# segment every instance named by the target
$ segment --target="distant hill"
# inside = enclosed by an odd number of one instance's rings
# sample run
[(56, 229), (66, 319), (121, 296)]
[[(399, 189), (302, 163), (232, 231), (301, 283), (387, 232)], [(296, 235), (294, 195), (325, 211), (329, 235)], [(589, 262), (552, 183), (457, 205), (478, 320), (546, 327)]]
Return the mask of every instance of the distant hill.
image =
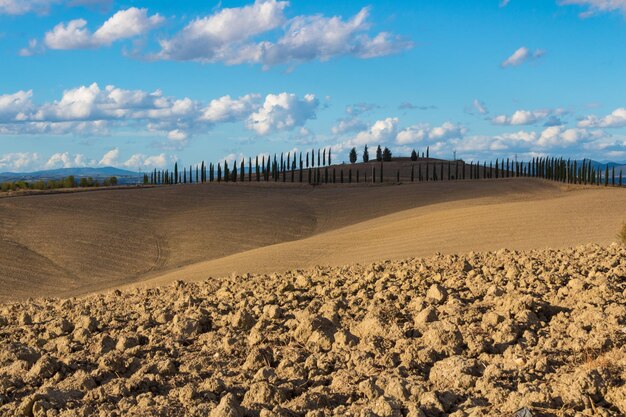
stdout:
[(79, 168), (65, 168), (49, 170), (45, 170), (26, 173), (20, 173), (8, 172), (0, 173), (0, 182), (7, 181), (17, 181), (21, 180), (26, 181), (40, 180), (59, 179), (73, 175), (77, 178), (87, 177), (91, 177), (95, 179), (102, 179), (114, 176), (118, 178), (119, 183), (133, 183), (142, 178), (142, 174), (127, 170), (111, 167), (101, 167), (99, 168), (85, 167)]

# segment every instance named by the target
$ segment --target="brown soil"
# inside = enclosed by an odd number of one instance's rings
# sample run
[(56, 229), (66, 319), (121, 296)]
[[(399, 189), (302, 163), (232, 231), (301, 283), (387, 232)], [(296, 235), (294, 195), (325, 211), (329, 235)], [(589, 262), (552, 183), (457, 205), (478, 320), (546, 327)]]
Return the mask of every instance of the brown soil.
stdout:
[(43, 296), (73, 296), (140, 282), (157, 285), (180, 279), (188, 280), (250, 272), (267, 273), (324, 265), (337, 265), (442, 253), (459, 253), (474, 250), (560, 248), (586, 243), (608, 244), (616, 239), (616, 234), (626, 217), (626, 190), (600, 187), (569, 187), (532, 179), (485, 180), (394, 185), (325, 185), (317, 187), (288, 184), (206, 184), (31, 196), (0, 199), (0, 302)]
[(95, 295), (80, 299), (40, 299), (0, 306), (0, 415), (49, 416), (309, 416), (399, 416), (620, 416), (626, 413), (626, 246), (615, 244), (606, 246), (586, 245), (570, 249), (515, 252), (505, 250), (383, 262), (264, 275), (250, 275), (192, 283), (177, 282), (165, 287)]

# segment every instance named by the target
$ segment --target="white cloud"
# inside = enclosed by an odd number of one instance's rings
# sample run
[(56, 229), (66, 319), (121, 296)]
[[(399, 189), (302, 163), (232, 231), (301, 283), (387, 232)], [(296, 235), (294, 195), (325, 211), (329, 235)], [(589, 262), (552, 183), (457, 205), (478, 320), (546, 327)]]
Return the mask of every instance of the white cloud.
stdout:
[(106, 166), (112, 166), (117, 164), (120, 152), (118, 148), (115, 148), (105, 153), (101, 159), (98, 163), (99, 165)]
[(32, 99), (32, 90), (27, 91), (19, 91), (13, 94), (0, 95), (0, 121), (21, 121), (26, 117), (25, 113), (31, 110), (32, 106), (31, 97)]
[(626, 108), (618, 108), (608, 115), (607, 116), (598, 118), (598, 117), (591, 115), (586, 117), (578, 122), (578, 126), (584, 128), (617, 128), (621, 127), (626, 126)]
[(454, 124), (450, 122), (445, 122), (440, 126), (432, 127), (428, 124), (421, 124), (410, 126), (398, 132), (396, 139), (396, 143), (400, 145), (406, 145), (421, 142), (425, 140), (431, 141), (442, 141), (450, 139), (463, 137), (467, 130), (462, 126)]
[(277, 95), (268, 94), (262, 107), (248, 117), (247, 123), (247, 127), (252, 130), (261, 135), (266, 135), (273, 132), (278, 131), (292, 130), (293, 128), (303, 126), (307, 120), (316, 118), (316, 111), (319, 106), (319, 101), (314, 95), (310, 94), (305, 95), (303, 99), (299, 99), (295, 94), (281, 93)]
[(201, 119), (212, 123), (225, 122), (232, 122), (242, 120), (253, 112), (259, 105), (260, 95), (256, 94), (249, 94), (233, 100), (229, 95), (211, 101), (207, 107), (203, 109)]
[(170, 131), (167, 135), (168, 139), (179, 142), (183, 142), (187, 140), (189, 136), (189, 134), (188, 133), (184, 131), (179, 129), (177, 129)]
[(563, 6), (572, 5), (580, 6), (585, 8), (585, 11), (580, 13), (580, 17), (585, 18), (601, 13), (614, 12), (619, 12), (626, 16), (626, 0), (559, 0), (558, 3)]
[(527, 47), (522, 47), (517, 49), (514, 53), (501, 63), (501, 67), (505, 68), (514, 66), (518, 66), (524, 63), (529, 61), (533, 61), (537, 60), (545, 55), (545, 51), (538, 49), (534, 51), (529, 50)]
[(551, 126), (543, 130), (536, 143), (538, 146), (551, 148), (564, 147), (582, 142), (601, 138), (604, 134), (600, 131), (591, 131), (584, 129), (572, 129), (574, 128), (567, 129), (562, 126)]
[(92, 161), (88, 161), (82, 154), (78, 154), (72, 155), (68, 152), (64, 152), (62, 153), (56, 153), (51, 156), (44, 165), (44, 169), (70, 168), (77, 167), (83, 167), (88, 165)]
[(390, 142), (396, 135), (399, 122), (399, 118), (392, 118), (390, 117), (383, 120), (378, 120), (367, 130), (360, 132), (347, 142), (346, 145), (350, 147), (369, 144), (370, 145), (376, 145)]
[(24, 171), (31, 170), (39, 160), (39, 153), (23, 152), (18, 152), (16, 153), (11, 153), (0, 155), (0, 171), (15, 171), (19, 172)]
[(117, 41), (134, 37), (144, 34), (161, 24), (165, 19), (158, 14), (148, 16), (148, 11), (144, 8), (140, 9), (133, 7), (117, 12), (92, 34), (87, 28), (87, 21), (83, 19), (72, 20), (67, 23), (60, 23), (44, 35), (44, 45), (51, 49), (63, 50), (95, 48), (108, 46)]
[(510, 0), (500, 0), (500, 4), (499, 5), (502, 9), (502, 7), (506, 7), (510, 2)]
[(291, 20), (284, 35), (275, 43), (265, 42), (260, 45), (263, 52), (262, 62), (267, 65), (273, 65), (296, 61), (308, 61), (315, 60), (326, 61), (336, 56), (351, 55), (361, 58), (372, 58), (396, 53), (413, 47), (412, 42), (404, 41), (385, 32), (380, 33), (373, 38), (364, 33), (370, 27), (367, 21), (369, 14), (369, 8), (363, 8), (357, 15), (346, 21), (337, 16), (327, 17), (319, 15), (309, 16), (300, 16)]
[(171, 163), (171, 158), (169, 158), (163, 153), (158, 155), (146, 156), (146, 155), (137, 153), (132, 155), (131, 157), (122, 164), (126, 168), (135, 170), (148, 169), (161, 168), (165, 168), (170, 161)]
[(315, 119), (320, 102), (312, 93), (301, 98), (292, 93), (269, 94), (263, 98), (260, 94), (249, 94), (235, 99), (225, 96), (204, 104), (186, 97), (178, 98), (165, 96), (162, 91), (127, 90), (112, 86), (101, 87), (95, 83), (87, 86), (81, 86), (64, 91), (60, 99), (38, 105), (32, 102), (33, 92), (21, 91), (11, 94), (0, 95), (0, 135), (37, 134), (61, 135), (71, 133), (82, 135), (109, 135), (112, 128), (121, 127), (143, 128), (147, 131), (161, 134), (177, 146), (183, 146), (193, 134), (206, 132), (217, 123), (242, 122), (246, 128), (262, 135), (283, 131), (290, 131), (303, 126), (309, 119)]
[[(329, 17), (318, 15), (298, 16), (287, 21), (284, 11), (289, 2), (273, 0), (256, 0), (254, 4), (236, 8), (226, 8), (210, 16), (194, 20), (171, 38), (160, 41), (161, 51), (153, 57), (158, 59), (194, 61), (209, 63), (222, 62), (228, 65), (247, 63), (259, 63), (266, 66), (315, 60), (325, 61), (337, 56), (349, 55), (361, 58), (372, 58), (397, 53), (412, 47), (413, 43), (383, 31), (371, 37), (366, 33), (370, 26), (367, 20), (370, 11), (366, 7), (349, 20), (343, 20), (340, 16)], [(283, 26), (284, 31), (277, 41), (263, 40), (257, 42), (254, 38)]]
[(521, 110), (516, 110), (511, 116), (503, 115), (497, 115), (492, 119), (492, 123), (496, 125), (531, 125), (543, 120), (549, 116), (553, 113), (549, 110), (539, 110), (535, 111)]
[(223, 9), (210, 16), (194, 20), (172, 38), (160, 41), (161, 50), (157, 57), (162, 59), (181, 60), (195, 60), (203, 62), (218, 62), (235, 63), (255, 61), (258, 59), (256, 47), (243, 44), (252, 37), (279, 27), (285, 20), (283, 10), (288, 6), (288, 2), (272, 0), (256, 0), (254, 4), (236, 8), (229, 8)]

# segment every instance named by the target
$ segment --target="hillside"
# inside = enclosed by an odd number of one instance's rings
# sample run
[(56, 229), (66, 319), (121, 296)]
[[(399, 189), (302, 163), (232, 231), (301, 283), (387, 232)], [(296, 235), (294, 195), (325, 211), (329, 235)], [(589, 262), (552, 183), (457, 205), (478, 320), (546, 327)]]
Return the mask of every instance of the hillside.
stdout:
[(316, 187), (296, 184), (202, 184), (9, 198), (0, 200), (0, 301), (36, 296), (74, 295), (136, 282), (168, 282), (173, 279), (203, 279), (209, 276), (229, 275), (233, 272), (272, 272), (321, 264), (340, 264), (403, 257), (499, 248), (524, 249), (543, 247), (562, 247), (592, 242), (610, 243), (626, 216), (626, 190), (597, 187), (569, 187), (532, 179), (503, 179), (490, 181), (459, 181), (394, 185), (324, 185)]

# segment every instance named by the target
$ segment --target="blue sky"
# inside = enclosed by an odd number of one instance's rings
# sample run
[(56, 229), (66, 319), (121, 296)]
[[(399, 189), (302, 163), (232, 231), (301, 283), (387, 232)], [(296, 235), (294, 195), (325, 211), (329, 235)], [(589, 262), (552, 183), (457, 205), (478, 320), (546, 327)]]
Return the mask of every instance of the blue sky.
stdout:
[(186, 164), (329, 146), (343, 160), (351, 147), (384, 145), (399, 155), (429, 146), (433, 155), (474, 160), (516, 156), (523, 158), (546, 154), (626, 161), (626, 0), (485, 0), (461, 1), (446, 0), (309, 2), (268, 0), (230, 1), (0, 0), (0, 171), (24, 171), (60, 167), (110, 165), (142, 170), (171, 165), (174, 160)]

